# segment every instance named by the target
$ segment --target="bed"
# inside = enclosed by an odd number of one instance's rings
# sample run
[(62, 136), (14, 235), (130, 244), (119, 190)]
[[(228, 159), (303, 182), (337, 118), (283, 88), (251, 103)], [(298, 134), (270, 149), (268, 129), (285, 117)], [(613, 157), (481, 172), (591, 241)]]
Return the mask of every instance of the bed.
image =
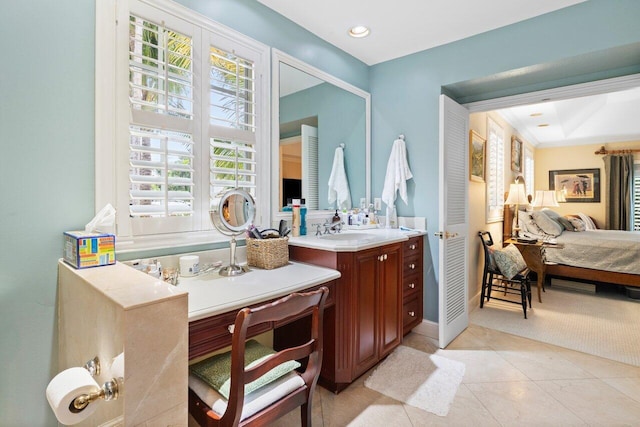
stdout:
[[(640, 232), (596, 229), (592, 220), (584, 215), (568, 215), (559, 219), (560, 215), (549, 210), (520, 213), (519, 227), (539, 239), (556, 241), (557, 245), (545, 245), (546, 277), (554, 276), (572, 279), (578, 279), (622, 285), (640, 287)], [(571, 225), (580, 225), (580, 221), (585, 222), (591, 221), (591, 225), (587, 224), (585, 229), (580, 231), (570, 230), (566, 220), (570, 220)], [(559, 223), (561, 227), (549, 224), (546, 219)], [(505, 208), (505, 217), (512, 214)]]

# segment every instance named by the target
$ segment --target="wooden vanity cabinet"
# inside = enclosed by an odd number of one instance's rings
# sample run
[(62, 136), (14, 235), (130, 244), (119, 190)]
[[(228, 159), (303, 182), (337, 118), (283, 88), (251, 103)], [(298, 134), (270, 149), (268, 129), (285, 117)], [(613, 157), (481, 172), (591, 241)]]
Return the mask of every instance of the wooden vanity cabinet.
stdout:
[[(340, 271), (342, 275), (337, 281), (335, 289), (335, 305), (329, 313), (325, 312), (323, 365), (319, 382), (326, 388), (335, 392), (343, 390), (354, 380), (372, 367), (401, 343), (403, 331), (402, 308), (403, 300), (402, 277), (403, 268), (402, 259), (402, 242), (355, 252), (335, 252), (289, 245), (290, 259), (335, 269)], [(296, 335), (295, 324), (289, 327), (280, 328), (275, 332), (274, 343), (284, 342)]]
[(400, 316), (402, 299), (401, 284), (401, 246), (397, 244), (376, 248), (355, 253), (352, 287), (352, 300), (354, 340), (353, 377), (356, 378), (368, 370), (400, 344), (402, 337), (402, 320)]
[(423, 236), (416, 236), (403, 243), (403, 252), (402, 262), (403, 264), (402, 287), (403, 309), (402, 307), (403, 327), (403, 335), (407, 334), (416, 326), (422, 322), (423, 314)]

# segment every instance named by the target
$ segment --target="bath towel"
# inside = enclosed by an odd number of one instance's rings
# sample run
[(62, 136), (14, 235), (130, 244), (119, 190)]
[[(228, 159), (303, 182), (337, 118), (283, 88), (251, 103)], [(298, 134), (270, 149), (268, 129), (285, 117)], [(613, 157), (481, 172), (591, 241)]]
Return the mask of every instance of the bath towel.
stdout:
[(413, 177), (408, 165), (404, 137), (402, 136), (394, 141), (389, 158), (382, 195), (382, 200), (389, 208), (394, 205), (396, 197), (396, 191), (398, 191), (401, 199), (407, 204), (408, 203), (406, 181)]
[(351, 197), (347, 177), (344, 166), (344, 155), (342, 147), (338, 147), (335, 151), (333, 164), (328, 184), (329, 189), (328, 194), (328, 201), (330, 205), (337, 201), (336, 208), (341, 210), (351, 208)]

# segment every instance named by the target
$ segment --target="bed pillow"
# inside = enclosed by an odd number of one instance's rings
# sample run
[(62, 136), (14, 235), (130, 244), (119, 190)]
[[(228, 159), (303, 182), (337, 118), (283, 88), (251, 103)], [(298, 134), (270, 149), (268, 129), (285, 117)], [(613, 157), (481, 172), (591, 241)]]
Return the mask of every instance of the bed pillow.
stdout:
[(586, 231), (587, 230), (596, 230), (597, 228), (591, 217), (587, 215), (582, 213), (578, 213), (579, 218), (584, 222)]
[(534, 211), (531, 215), (537, 226), (545, 233), (554, 237), (558, 236), (564, 231), (564, 227), (560, 225), (560, 223), (552, 219), (548, 216), (542, 211)]
[(586, 229), (584, 222), (580, 219), (578, 218), (574, 218), (570, 217), (568, 219), (573, 226), (574, 227), (574, 231), (578, 232), (585, 231)]
[(526, 263), (520, 252), (515, 245), (511, 244), (502, 249), (494, 251), (494, 255), (497, 266), (501, 273), (508, 279), (512, 278), (527, 267)]
[(575, 228), (567, 218), (563, 217), (559, 217), (557, 220), (564, 228), (566, 230), (571, 231), (575, 231)]

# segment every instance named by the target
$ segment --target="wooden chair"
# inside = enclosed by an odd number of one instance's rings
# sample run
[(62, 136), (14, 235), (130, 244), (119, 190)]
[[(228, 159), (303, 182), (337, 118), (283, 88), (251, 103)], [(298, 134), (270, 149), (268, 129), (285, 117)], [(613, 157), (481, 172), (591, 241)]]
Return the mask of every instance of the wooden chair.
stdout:
[[(226, 410), (216, 412), (212, 408), (220, 405), (220, 401), (211, 402), (211, 392), (218, 400), (220, 396), (212, 389), (202, 390), (203, 381), (197, 394), (195, 390), (197, 382), (191, 374), (189, 382), (189, 412), (201, 426), (264, 426), (300, 406), (302, 426), (311, 426), (311, 412), (313, 394), (320, 372), (323, 351), (322, 332), (324, 306), (329, 291), (326, 286), (315, 291), (306, 293), (295, 293), (255, 309), (245, 308), (239, 311), (235, 320), (232, 341), (229, 397), (226, 401)], [(298, 317), (311, 313), (311, 332), (309, 341), (301, 345), (280, 350), (269, 356), (251, 368), (245, 367), (245, 348), (248, 328), (254, 325), (269, 324), (271, 328), (291, 317)], [(245, 395), (245, 386), (287, 361), (298, 360), (303, 364), (306, 357), (306, 368), (300, 373), (295, 370), (275, 381)], [(282, 392), (287, 386), (291, 392)]]
[[(487, 303), (492, 298), (498, 300), (512, 303), (521, 304), (524, 314), (524, 318), (527, 319), (527, 299), (529, 307), (531, 307), (531, 297), (530, 272), (529, 268), (525, 268), (509, 279), (503, 275), (496, 264), (494, 257), (490, 248), (494, 243), (489, 231), (482, 231), (478, 233), (482, 244), (484, 255), (484, 265), (480, 304), (482, 309), (486, 298)], [(501, 298), (491, 294), (494, 289), (501, 290), (505, 298)], [(507, 294), (513, 294), (521, 296), (519, 301), (506, 298)]]

